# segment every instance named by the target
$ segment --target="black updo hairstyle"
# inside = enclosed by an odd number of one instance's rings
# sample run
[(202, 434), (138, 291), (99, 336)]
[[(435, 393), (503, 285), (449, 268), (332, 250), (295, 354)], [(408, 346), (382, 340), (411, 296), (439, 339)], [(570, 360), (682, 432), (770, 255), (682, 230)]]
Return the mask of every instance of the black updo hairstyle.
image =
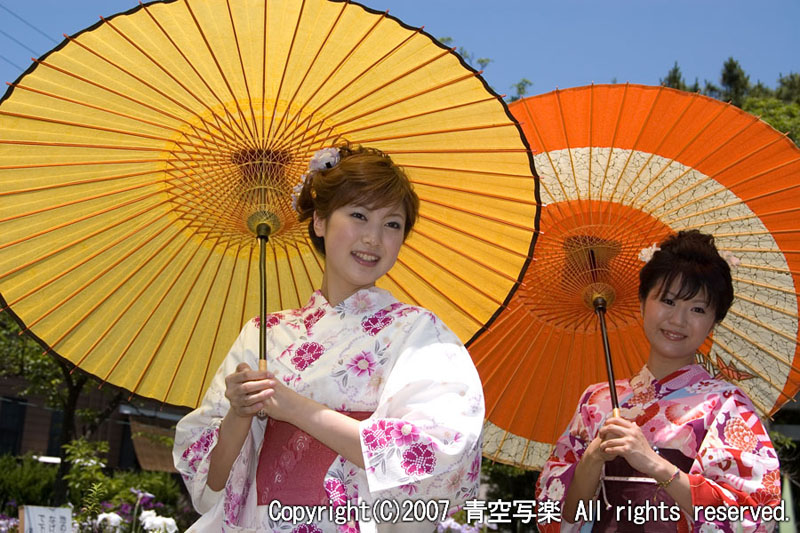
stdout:
[(404, 240), (408, 235), (417, 220), (419, 205), (419, 199), (403, 169), (396, 165), (388, 155), (374, 148), (346, 145), (337, 146), (340, 158), (340, 162), (331, 168), (312, 172), (305, 182), (297, 201), (298, 218), (301, 222), (308, 220), (308, 232), (313, 245), (320, 254), (325, 255), (324, 238), (317, 236), (313, 226), (314, 211), (321, 219), (327, 219), (333, 211), (345, 205), (354, 204), (361, 205), (371, 209), (378, 209), (401, 204), (405, 211)]
[(651, 290), (658, 286), (660, 291), (659, 298), (663, 298), (675, 279), (680, 279), (680, 288), (673, 299), (692, 299), (703, 289), (708, 297), (708, 305), (715, 310), (715, 322), (721, 322), (726, 315), (733, 301), (734, 294), (730, 266), (720, 255), (715, 245), (713, 236), (694, 230), (680, 232), (667, 238), (659, 245), (660, 250), (655, 252), (651, 260), (640, 270), (639, 299), (644, 302)]

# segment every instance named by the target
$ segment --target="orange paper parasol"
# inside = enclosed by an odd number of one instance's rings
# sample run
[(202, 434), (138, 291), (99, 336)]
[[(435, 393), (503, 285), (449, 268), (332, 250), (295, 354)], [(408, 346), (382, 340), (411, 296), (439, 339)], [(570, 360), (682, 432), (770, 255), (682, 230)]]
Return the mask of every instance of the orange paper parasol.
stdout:
[(695, 228), (714, 235), (719, 249), (731, 252), (742, 261), (733, 271), (736, 299), (726, 319), (717, 326), (697, 357), (713, 374), (729, 379), (744, 389), (764, 416), (773, 413), (797, 393), (800, 383), (798, 348), (798, 283), (800, 279), (800, 151), (791, 141), (754, 116), (711, 98), (660, 87), (612, 85), (576, 88), (525, 99), (510, 105), (535, 153), (535, 164), (541, 179), (543, 210), (534, 259), (524, 276), (523, 284), (494, 324), (469, 347), (485, 385), (487, 416), (484, 454), (490, 458), (528, 468), (541, 468), (557, 438), (565, 429), (586, 385), (606, 380), (603, 346), (591, 298), (600, 293), (608, 300), (607, 320), (616, 377), (630, 377), (646, 362), (648, 344), (641, 329), (638, 295), (639, 252), (678, 230)]

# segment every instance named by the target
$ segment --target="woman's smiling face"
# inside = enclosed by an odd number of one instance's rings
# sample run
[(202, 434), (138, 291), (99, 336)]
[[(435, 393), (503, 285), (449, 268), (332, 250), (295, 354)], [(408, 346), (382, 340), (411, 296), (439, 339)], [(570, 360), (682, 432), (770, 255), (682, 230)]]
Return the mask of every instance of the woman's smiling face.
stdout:
[(678, 277), (663, 295), (660, 283), (652, 289), (641, 305), (645, 335), (650, 343), (650, 358), (665, 363), (676, 364), (678, 368), (694, 362), (695, 353), (705, 340), (715, 323), (714, 309), (709, 306), (706, 294), (703, 289), (689, 299), (676, 299), (675, 295), (679, 293), (682, 281)]
[(314, 216), (314, 230), (317, 235), (324, 238), (326, 259), (323, 291), (328, 298), (340, 301), (360, 289), (373, 286), (378, 279), (389, 271), (395, 262), (404, 239), (405, 213), (403, 207), (399, 205), (373, 209), (360, 205), (348, 204), (333, 211), (326, 220)]

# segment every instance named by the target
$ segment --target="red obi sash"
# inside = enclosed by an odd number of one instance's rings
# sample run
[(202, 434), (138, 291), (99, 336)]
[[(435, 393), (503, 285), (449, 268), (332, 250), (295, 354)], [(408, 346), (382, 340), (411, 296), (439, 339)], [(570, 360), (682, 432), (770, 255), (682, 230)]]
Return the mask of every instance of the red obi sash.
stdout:
[[(317, 505), (330, 503), (324, 485), (325, 475), (338, 454), (307, 433), (287, 422), (279, 421), (270, 418), (267, 423), (264, 440), (260, 452), (256, 476), (257, 495), (258, 505), (267, 505), (274, 500), (279, 500), (282, 505)], [(360, 421), (369, 417), (373, 412), (339, 412)]]

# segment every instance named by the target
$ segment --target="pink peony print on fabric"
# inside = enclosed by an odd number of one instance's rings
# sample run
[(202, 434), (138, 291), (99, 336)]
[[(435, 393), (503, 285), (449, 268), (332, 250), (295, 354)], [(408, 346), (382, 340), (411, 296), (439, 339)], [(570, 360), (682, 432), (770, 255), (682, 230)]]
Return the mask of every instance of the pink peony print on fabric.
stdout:
[(380, 310), (374, 314), (367, 316), (361, 321), (361, 325), (364, 332), (371, 336), (375, 336), (383, 329), (393, 322), (393, 317), (388, 314), (387, 310)]
[(189, 468), (195, 473), (197, 473), (197, 466), (209, 453), (212, 443), (216, 440), (216, 436), (218, 432), (218, 428), (214, 428), (214, 429), (203, 432), (198, 440), (194, 442), (183, 452), (182, 457), (183, 460), (187, 461)]
[(366, 428), (361, 432), (368, 450), (372, 451), (380, 449), (386, 446), (392, 439), (390, 434), (394, 426), (393, 422), (382, 419), (374, 423), (368, 428)]
[(326, 478), (324, 485), (326, 493), (331, 505), (336, 506), (344, 505), (347, 503), (346, 492), (345, 488), (341, 480), (334, 478)]
[(411, 446), (403, 452), (401, 465), (407, 474), (412, 475), (419, 475), (428, 474), (432, 472), (436, 463), (435, 455), (430, 445), (425, 445), (417, 443)]
[(325, 350), (323, 346), (315, 342), (305, 342), (297, 348), (294, 356), (291, 359), (292, 364), (299, 370), (304, 370), (322, 356)]
[(363, 351), (355, 356), (351, 361), (346, 364), (347, 369), (352, 373), (360, 377), (365, 374), (370, 377), (375, 370), (376, 364), (370, 353), (366, 351)]
[(406, 484), (404, 485), (399, 486), (400, 491), (401, 490), (410, 496), (416, 494), (419, 490), (416, 484)]
[(420, 433), (418, 428), (410, 423), (401, 421), (394, 424), (394, 425), (389, 432), (390, 436), (393, 438), (396, 445), (405, 446), (409, 445), (419, 440)]
[(325, 312), (322, 308), (317, 308), (314, 312), (307, 315), (303, 318), (304, 325), (308, 333), (310, 334), (313, 326), (324, 316)]
[(228, 524), (238, 524), (240, 514), (243, 508), (249, 492), (249, 485), (244, 486), (241, 492), (235, 492), (230, 485), (227, 485), (225, 489), (224, 512), (225, 519)]
[[(266, 325), (267, 329), (268, 329), (277, 325), (280, 323), (280, 318), (275, 315), (267, 315)], [(255, 327), (260, 329), (260, 316), (257, 316), (252, 319), (252, 321)]]

